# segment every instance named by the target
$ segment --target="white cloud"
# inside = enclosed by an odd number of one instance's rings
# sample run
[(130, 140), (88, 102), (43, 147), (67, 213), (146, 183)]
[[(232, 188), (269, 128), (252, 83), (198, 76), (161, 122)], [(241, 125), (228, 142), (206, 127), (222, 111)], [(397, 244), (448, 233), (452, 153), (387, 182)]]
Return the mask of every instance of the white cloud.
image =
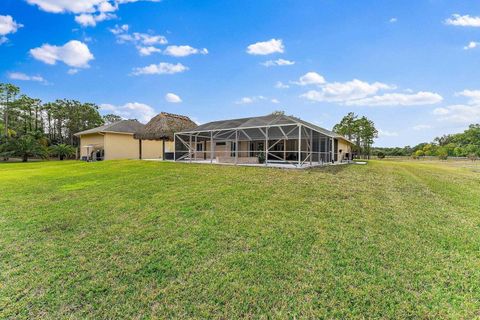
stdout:
[(354, 79), (354, 80), (342, 83), (340, 82), (327, 83), (320, 88), (320, 90), (311, 90), (300, 96), (309, 100), (321, 102), (333, 102), (346, 103), (351, 100), (362, 99), (368, 96), (375, 94), (380, 90), (392, 89), (393, 87), (383, 83), (378, 82), (370, 83)]
[(129, 26), (128, 24), (125, 24), (121, 25), (115, 25), (115, 27), (108, 30), (112, 33), (115, 35), (122, 34), (120, 33), (128, 32), (129, 28)]
[(425, 105), (429, 105), (438, 103), (442, 101), (443, 97), (437, 93), (427, 92), (421, 92), (412, 94), (394, 93), (390, 93), (354, 100), (346, 101), (345, 104), (352, 106), (406, 106)]
[(454, 123), (463, 124), (469, 124), (473, 123), (480, 122), (480, 105), (452, 105), (442, 108), (436, 108), (432, 113), (437, 116), (440, 121), (446, 121)]
[(12, 72), (8, 74), (9, 79), (15, 80), (26, 81), (34, 81), (39, 82), (46, 83), (46, 80), (42, 77), (38, 75), (28, 75), (24, 73), (18, 72)]
[(299, 80), (293, 83), (300, 85), (301, 86), (312, 85), (320, 85), (325, 83), (326, 82), (324, 77), (319, 74), (315, 72), (308, 72), (301, 76)]
[(275, 98), (270, 99), (264, 96), (260, 95), (257, 96), (245, 97), (243, 97), (235, 102), (235, 104), (240, 104), (238, 105), (245, 104), (251, 104), (256, 103), (262, 101), (268, 101), (274, 104), (277, 104), (281, 102)]
[(303, 86), (308, 85), (321, 85), (326, 83), (326, 81), (324, 77), (319, 74), (315, 72), (309, 72), (304, 75), (300, 77), (299, 81), (293, 83)]
[(162, 62), (158, 64), (152, 64), (148, 66), (139, 68), (134, 68), (133, 73), (133, 75), (156, 74), (171, 74), (180, 73), (188, 70), (188, 67), (187, 67), (180, 63), (174, 64), (163, 62)]
[(462, 104), (450, 105), (445, 107), (437, 108), (433, 110), (433, 114), (437, 116), (439, 121), (444, 121), (461, 124), (468, 124), (480, 122), (480, 90), (463, 90), (463, 91), (456, 93), (456, 95), (468, 98), (467, 104)]
[(102, 12), (98, 14), (94, 14), (84, 13), (79, 15), (75, 17), (75, 21), (79, 24), (83, 26), (83, 27), (96, 26), (97, 22), (100, 22), (116, 18), (116, 15)]
[(399, 20), (395, 17), (392, 17), (389, 21), (391, 23), (395, 23)]
[(69, 75), (73, 75), (78, 73), (79, 71), (78, 69), (72, 68), (67, 71), (67, 72)]
[(6, 35), (15, 33), (19, 28), (23, 27), (23, 25), (18, 23), (9, 15), (0, 15), (0, 45), (8, 41), (8, 39)]
[(164, 45), (168, 43), (168, 42), (165, 36), (152, 34), (142, 33), (136, 32), (132, 33), (128, 33), (130, 27), (126, 24), (120, 26), (118, 25), (108, 30), (115, 35), (118, 43), (131, 43), (135, 45), (138, 51), (141, 56), (148, 56), (154, 53), (158, 53), (162, 50), (156, 47), (158, 45)]
[(479, 42), (472, 41), (467, 44), (469, 45), (464, 46), (464, 50), (468, 50), (476, 48), (480, 43), (480, 42)]
[(140, 55), (143, 56), (148, 56), (152, 54), (153, 53), (158, 53), (162, 51), (160, 49), (153, 46), (141, 47), (143, 46), (138, 46), (137, 49)]
[(100, 104), (100, 110), (105, 113), (113, 113), (118, 115), (125, 119), (137, 119), (141, 122), (145, 123), (149, 121), (153, 117), (156, 115), (156, 111), (150, 106), (142, 103), (135, 102), (131, 102), (123, 105), (118, 106), (110, 104)]
[(261, 42), (259, 42), (249, 45), (246, 52), (249, 54), (256, 55), (267, 55), (275, 53), (282, 53), (284, 52), (284, 48), (283, 41), (280, 39), (272, 39), (267, 41)]
[(417, 131), (428, 130), (426, 129), (430, 129), (433, 127), (430, 125), (424, 124), (421, 124), (413, 126), (413, 130)]
[(293, 61), (282, 59), (278, 59), (276, 60), (269, 60), (265, 62), (264, 62), (261, 64), (267, 67), (276, 66), (284, 66), (293, 65), (296, 63)]
[(280, 89), (286, 89), (290, 87), (288, 84), (284, 84), (283, 82), (279, 81), (277, 81), (275, 85), (275, 88)]
[(399, 133), (390, 131), (379, 129), (378, 130), (379, 137), (395, 137), (399, 135), (397, 134)]
[(69, 66), (77, 68), (89, 68), (89, 62), (95, 58), (86, 44), (76, 40), (72, 40), (61, 46), (56, 46), (48, 44), (45, 44), (40, 47), (36, 48), (30, 50), (30, 54), (36, 59), (41, 61), (47, 64), (54, 65), (57, 61), (61, 61)]
[[(117, 17), (111, 13), (118, 10), (120, 4), (131, 2), (136, 2), (140, 0), (26, 0), (29, 4), (38, 6), (41, 10), (52, 13), (71, 13), (76, 15), (75, 21), (83, 26), (95, 26), (97, 22), (103, 21)], [(141, 0), (142, 1), (147, 1), (158, 2), (158, 0)]]
[(467, 27), (480, 27), (480, 17), (478, 16), (462, 15), (458, 14), (454, 14), (449, 18), (444, 21), (448, 25), (458, 26)]
[(188, 45), (181, 45), (179, 46), (175, 45), (171, 45), (166, 48), (163, 53), (166, 55), (168, 55), (176, 57), (183, 57), (196, 54), (208, 54), (208, 50), (205, 48), (201, 49), (197, 49), (192, 47)]
[(455, 94), (458, 96), (461, 96), (469, 98), (468, 103), (470, 104), (479, 105), (480, 107), (480, 90), (464, 90)]
[(165, 100), (170, 103), (181, 103), (182, 101), (182, 99), (177, 95), (173, 93), (167, 93), (165, 96)]

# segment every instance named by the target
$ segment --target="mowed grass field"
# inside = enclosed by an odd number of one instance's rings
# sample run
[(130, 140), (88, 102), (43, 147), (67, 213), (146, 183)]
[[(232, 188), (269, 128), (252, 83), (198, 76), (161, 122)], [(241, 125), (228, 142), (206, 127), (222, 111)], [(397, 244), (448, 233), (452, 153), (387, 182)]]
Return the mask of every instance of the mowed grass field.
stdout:
[(306, 171), (134, 161), (112, 161), (99, 163), (55, 162), (16, 164), (0, 164), (0, 319), (29, 319), (212, 318), (376, 318), (471, 319), (480, 317), (480, 172), (440, 163), (416, 162), (372, 161), (367, 165), (338, 166)]

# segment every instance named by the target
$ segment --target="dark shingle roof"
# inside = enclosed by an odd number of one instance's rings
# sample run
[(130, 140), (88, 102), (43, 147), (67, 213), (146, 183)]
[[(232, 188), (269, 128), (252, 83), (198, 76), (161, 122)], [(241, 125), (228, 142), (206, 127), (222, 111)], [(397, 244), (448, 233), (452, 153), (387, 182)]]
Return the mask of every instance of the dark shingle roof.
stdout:
[(266, 127), (276, 125), (294, 125), (301, 124), (330, 137), (341, 138), (347, 141), (351, 142), (346, 138), (332, 131), (323, 128), (298, 118), (281, 114), (271, 114), (264, 116), (254, 117), (216, 121), (210, 122), (199, 126), (192, 130), (184, 131), (189, 133), (230, 129), (240, 129), (260, 127)]
[(122, 120), (117, 122), (90, 129), (76, 133), (75, 136), (79, 136), (89, 134), (108, 132), (133, 133), (132, 134), (142, 129), (146, 126), (136, 120)]

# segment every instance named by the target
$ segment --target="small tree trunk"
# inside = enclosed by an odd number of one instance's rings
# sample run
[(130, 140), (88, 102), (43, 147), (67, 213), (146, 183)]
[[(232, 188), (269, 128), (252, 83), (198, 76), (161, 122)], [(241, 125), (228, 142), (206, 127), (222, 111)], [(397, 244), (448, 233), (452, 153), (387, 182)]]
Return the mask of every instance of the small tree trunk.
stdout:
[(28, 156), (27, 155), (23, 155), (22, 158), (22, 162), (27, 162), (28, 160)]

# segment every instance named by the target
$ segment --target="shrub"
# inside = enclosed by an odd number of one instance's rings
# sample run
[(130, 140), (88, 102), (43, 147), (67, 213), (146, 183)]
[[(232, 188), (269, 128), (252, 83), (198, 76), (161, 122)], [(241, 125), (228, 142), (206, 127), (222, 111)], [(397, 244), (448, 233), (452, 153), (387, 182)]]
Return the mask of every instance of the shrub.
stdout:
[(54, 146), (53, 146), (50, 148), (52, 156), (53, 155), (55, 155), (59, 157), (59, 160), (63, 160), (75, 154), (75, 148), (69, 145), (65, 144), (59, 144)]
[(379, 152), (378, 151), (377, 156), (379, 159), (384, 159), (385, 157), (385, 153), (381, 152)]

